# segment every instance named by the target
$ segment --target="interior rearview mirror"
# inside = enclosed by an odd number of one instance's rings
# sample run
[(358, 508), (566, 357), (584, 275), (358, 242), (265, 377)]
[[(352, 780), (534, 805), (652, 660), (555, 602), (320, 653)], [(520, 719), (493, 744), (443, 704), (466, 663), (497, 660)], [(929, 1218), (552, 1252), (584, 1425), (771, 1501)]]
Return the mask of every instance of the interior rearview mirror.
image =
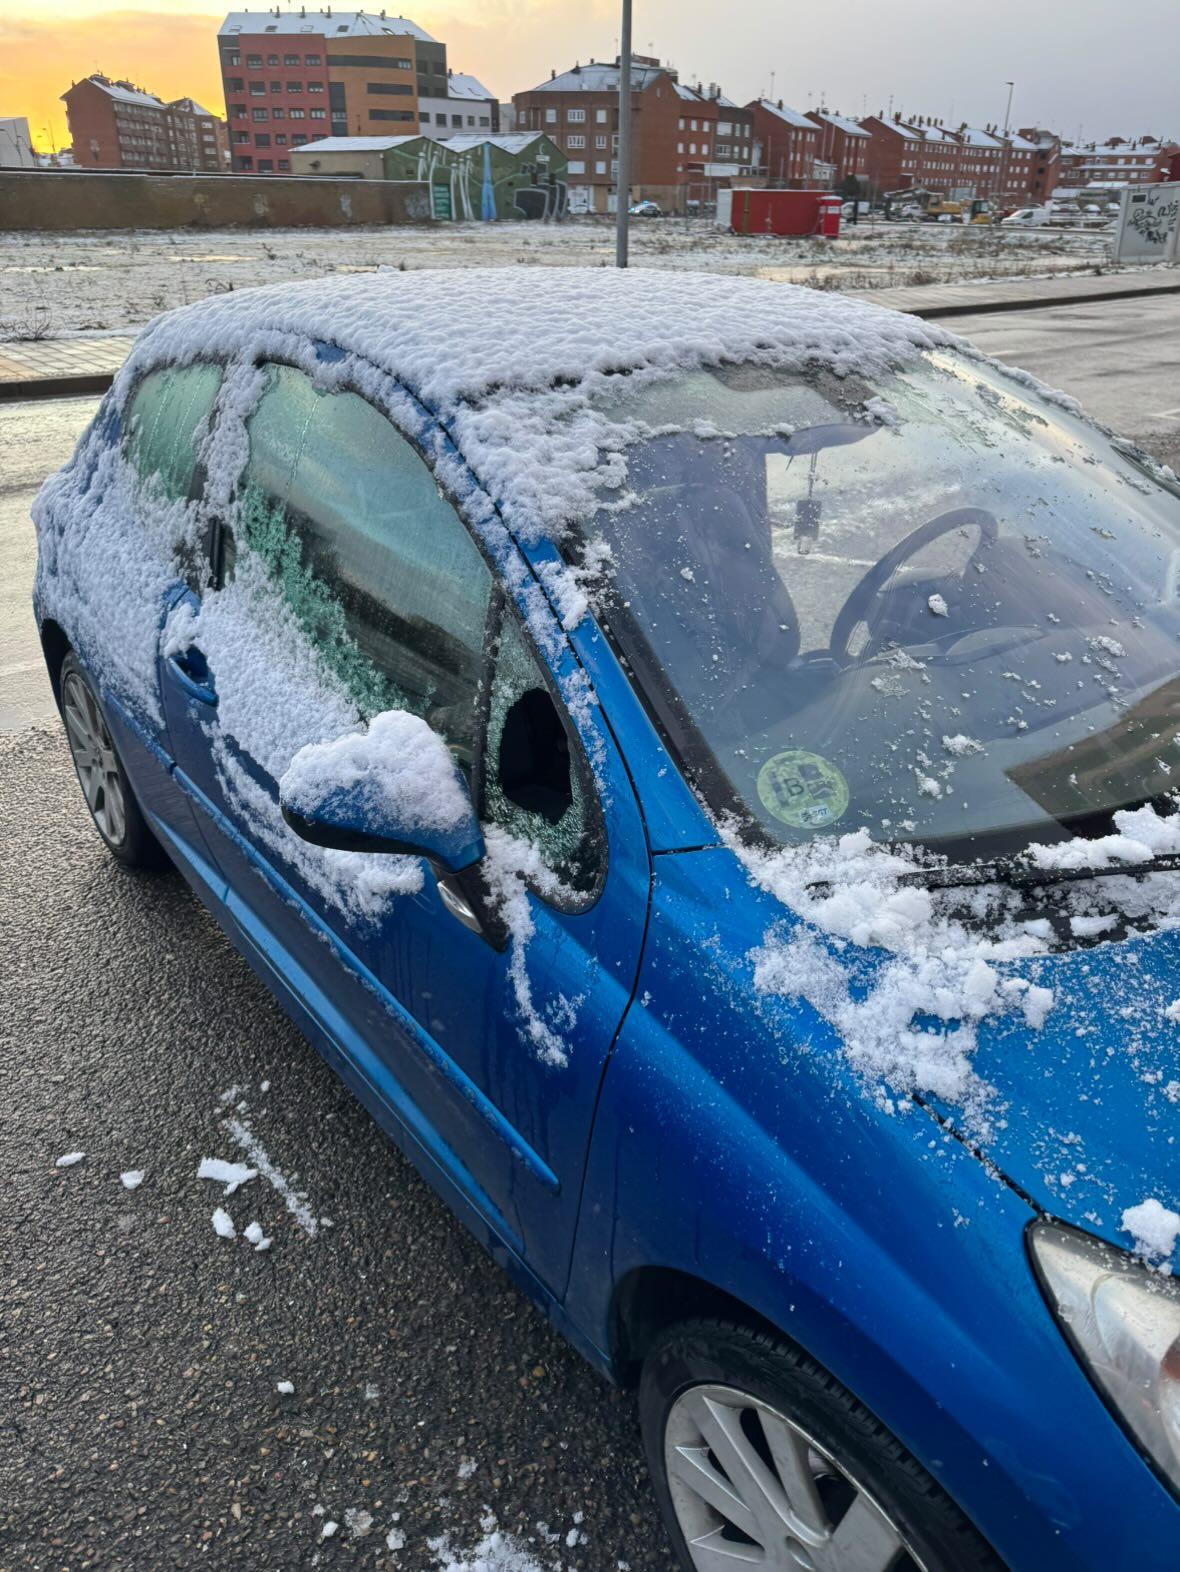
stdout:
[(366, 730), (353, 731), (329, 742), (308, 744), (295, 755), (279, 783), (280, 806), (284, 820), (305, 841), (339, 850), (392, 853), (425, 858), (440, 877), (454, 876), (483, 859), (484, 844), (469, 790), (444, 740), (420, 718), (406, 711), (390, 710), (374, 717)]

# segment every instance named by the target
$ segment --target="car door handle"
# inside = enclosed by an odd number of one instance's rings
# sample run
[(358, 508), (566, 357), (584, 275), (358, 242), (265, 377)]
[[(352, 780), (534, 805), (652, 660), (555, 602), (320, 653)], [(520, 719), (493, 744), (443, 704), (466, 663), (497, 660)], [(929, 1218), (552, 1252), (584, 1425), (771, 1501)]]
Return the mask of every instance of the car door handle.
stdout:
[(173, 678), (186, 694), (203, 704), (216, 707), (218, 700), (217, 693), (212, 684), (212, 675), (203, 653), (193, 645), (186, 650), (167, 657), (166, 664)]

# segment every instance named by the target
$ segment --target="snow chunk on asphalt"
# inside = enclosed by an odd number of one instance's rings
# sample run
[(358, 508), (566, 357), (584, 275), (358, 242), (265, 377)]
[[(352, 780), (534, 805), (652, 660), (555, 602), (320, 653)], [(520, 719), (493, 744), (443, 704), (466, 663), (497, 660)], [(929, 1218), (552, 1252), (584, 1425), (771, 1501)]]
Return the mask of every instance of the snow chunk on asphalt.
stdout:
[(329, 1519), (323, 1523), (321, 1530), (321, 1538), (326, 1539), (334, 1536), (338, 1529), (339, 1525), (335, 1520)]
[(245, 1239), (254, 1246), (255, 1251), (260, 1252), (267, 1250), (271, 1244), (271, 1239), (265, 1236), (261, 1225), (256, 1221), (251, 1221), (243, 1231)]
[(130, 1191), (138, 1188), (142, 1184), (146, 1173), (142, 1170), (129, 1170), (120, 1174), (120, 1180), (124, 1188)]
[(209, 1179), (225, 1185), (224, 1193), (228, 1196), (233, 1194), (239, 1187), (257, 1177), (257, 1170), (240, 1163), (236, 1163), (216, 1158), (205, 1158), (201, 1159), (196, 1176), (201, 1179)]
[(1166, 1262), (1173, 1252), (1180, 1233), (1180, 1214), (1164, 1206), (1158, 1199), (1152, 1197), (1122, 1212), (1120, 1227), (1133, 1236), (1135, 1253), (1152, 1262)]
[(82, 1150), (65, 1154), (57, 1158), (54, 1165), (59, 1168), (66, 1168), (71, 1167), (83, 1160), (86, 1155)]
[(470, 1553), (456, 1553), (447, 1536), (429, 1541), (429, 1546), (436, 1558), (441, 1572), (547, 1572), (520, 1540), (497, 1529), (491, 1529)]
[(220, 1237), (230, 1239), (237, 1237), (235, 1225), (227, 1212), (219, 1206), (212, 1214), (212, 1222), (214, 1230)]
[(949, 613), (948, 607), (944, 598), (941, 594), (935, 593), (928, 597), (928, 607), (933, 614), (940, 617), (948, 617)]
[(287, 1395), (293, 1394), (295, 1390), (293, 1383), (289, 1380), (284, 1379), (276, 1382), (276, 1390), (282, 1394)]

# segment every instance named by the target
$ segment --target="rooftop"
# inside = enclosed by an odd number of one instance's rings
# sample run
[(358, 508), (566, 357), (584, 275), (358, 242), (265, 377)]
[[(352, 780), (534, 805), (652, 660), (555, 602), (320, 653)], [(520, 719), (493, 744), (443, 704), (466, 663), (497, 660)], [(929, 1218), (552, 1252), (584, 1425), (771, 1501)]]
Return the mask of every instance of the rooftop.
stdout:
[(756, 100), (756, 105), (746, 105), (747, 108), (757, 107), (778, 118), (788, 125), (812, 131), (816, 129), (813, 121), (809, 120), (805, 115), (787, 106), (781, 101), (773, 101), (765, 99)]
[[(163, 100), (125, 81), (112, 81), (97, 73), (81, 80), (89, 83), (102, 91), (115, 101), (157, 109), (162, 109), (166, 107)], [(83, 84), (75, 82), (74, 87)]]
[(410, 142), (424, 140), (418, 133), (386, 136), (329, 136), (292, 149), (292, 153), (303, 154), (313, 151), (323, 153), (350, 152), (378, 152)]
[(443, 142), (446, 147), (454, 151), (466, 151), (488, 143), (508, 153), (517, 154), (524, 152), (533, 144), (541, 140), (546, 140), (544, 133), (536, 132), (494, 134), (469, 132), (436, 139)]
[(492, 100), (494, 96), (472, 75), (451, 71), (447, 79), (447, 96), (451, 98), (485, 101)]
[[(558, 92), (618, 92), (620, 65), (590, 61), (587, 65), (579, 65), (540, 83), (528, 91), (539, 92), (549, 91)], [(675, 76), (667, 67), (637, 64), (633, 59), (631, 70), (632, 91), (642, 91), (658, 76)]]
[(421, 42), (436, 42), (432, 37), (415, 23), (403, 17), (387, 16), (385, 12), (376, 13), (337, 11), (330, 9), (316, 11), (306, 7), (297, 12), (278, 12), (271, 10), (229, 12), (218, 30), (219, 36), (273, 34), (277, 36), (306, 35), (325, 37), (350, 36), (410, 36)]
[[(325, 277), (215, 295), (157, 318), (140, 336), (115, 386), (118, 399), (150, 363), (231, 348), (236, 352), (273, 331), (328, 341), (377, 365), (440, 410), (492, 393), (499, 400), (522, 390), (544, 390), (565, 379), (579, 387), (601, 376), (647, 367), (671, 370), (732, 360), (800, 367), (814, 363), (866, 376), (913, 362), (922, 349), (952, 341), (937, 326), (841, 295), (777, 283), (692, 272), (537, 266), (526, 268), (427, 269)], [(510, 421), (497, 440), (511, 444), (517, 431)]]
[(833, 126), (848, 136), (868, 138), (870, 133), (852, 119), (835, 114), (826, 110), (815, 110), (808, 113), (815, 119)]

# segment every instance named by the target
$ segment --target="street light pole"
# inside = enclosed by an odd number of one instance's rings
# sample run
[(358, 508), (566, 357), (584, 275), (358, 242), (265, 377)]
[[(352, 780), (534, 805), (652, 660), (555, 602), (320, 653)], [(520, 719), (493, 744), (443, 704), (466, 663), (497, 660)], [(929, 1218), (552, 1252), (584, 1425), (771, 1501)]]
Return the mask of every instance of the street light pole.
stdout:
[(619, 87), (618, 133), (616, 190), (616, 267), (623, 268), (628, 266), (629, 188), (631, 109), (631, 60), (632, 8), (631, 0), (622, 0), (621, 45)]
[(1009, 91), (1005, 115), (1001, 164), (1001, 183), (1002, 189), (999, 195), (1005, 198), (1009, 195), (1008, 186), (1011, 156), (1010, 133), (1011, 110), (1014, 87), (1014, 81), (1006, 81)]

